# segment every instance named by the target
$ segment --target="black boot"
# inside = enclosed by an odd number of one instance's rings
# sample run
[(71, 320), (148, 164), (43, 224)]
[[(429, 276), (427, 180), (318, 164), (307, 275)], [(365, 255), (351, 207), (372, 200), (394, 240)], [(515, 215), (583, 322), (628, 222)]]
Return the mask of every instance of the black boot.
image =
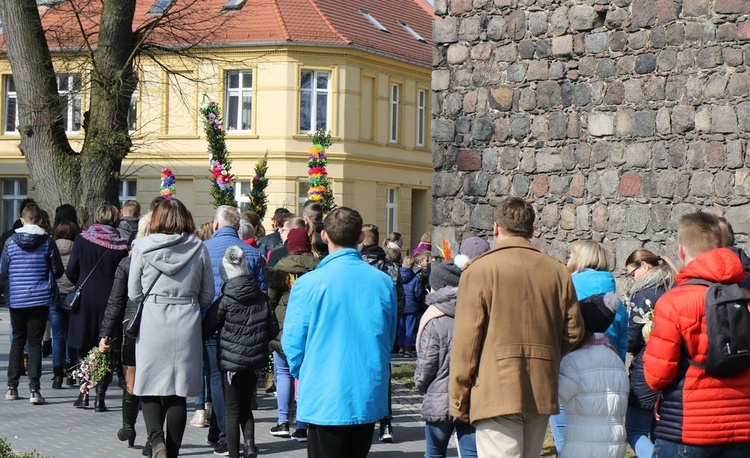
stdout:
[(96, 396), (95, 399), (95, 412), (105, 412), (108, 410), (105, 404), (105, 399), (107, 388), (103, 383), (96, 384), (95, 391)]
[(88, 391), (84, 392), (80, 392), (78, 397), (76, 401), (74, 401), (73, 405), (78, 408), (84, 408), (89, 406), (89, 395)]
[(257, 458), (257, 451), (256, 447), (254, 443), (254, 440), (250, 439), (251, 440), (245, 440), (244, 445), (244, 458)]
[(66, 379), (66, 384), (68, 387), (72, 387), (76, 386), (76, 381), (74, 377), (72, 375), (73, 370), (75, 370), (75, 365), (70, 365), (65, 368)]
[(62, 385), (64, 376), (64, 371), (63, 367), (59, 366), (55, 366), (53, 369), (53, 378), (52, 389), (62, 389)]
[(123, 427), (118, 431), (117, 436), (120, 441), (128, 441), (128, 446), (132, 448), (136, 437), (135, 424), (138, 414), (140, 403), (140, 398), (125, 391), (123, 391), (122, 406), (122, 415)]

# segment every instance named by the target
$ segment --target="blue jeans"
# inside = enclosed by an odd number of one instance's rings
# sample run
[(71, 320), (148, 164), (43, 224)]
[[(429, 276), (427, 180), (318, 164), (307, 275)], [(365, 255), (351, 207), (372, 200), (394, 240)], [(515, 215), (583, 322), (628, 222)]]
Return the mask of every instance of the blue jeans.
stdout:
[(214, 414), (212, 417), (212, 425), (215, 419), (219, 431), (218, 438), (219, 442), (226, 443), (226, 430), (225, 426), (226, 412), (222, 384), (222, 374), (219, 369), (217, 356), (218, 344), (218, 339), (211, 338), (204, 341), (205, 355), (204, 365), (208, 365), (210, 372), (210, 389)]
[(709, 446), (700, 446), (690, 445), (672, 442), (660, 439), (656, 439), (655, 444), (655, 458), (745, 458), (750, 456), (750, 443), (740, 443)]
[(397, 339), (399, 347), (406, 350), (414, 349), (416, 333), (418, 326), (418, 315), (415, 313), (405, 313), (398, 318), (397, 327)]
[(638, 458), (652, 458), (654, 451), (654, 447), (649, 437), (653, 437), (655, 423), (655, 419), (653, 411), (648, 409), (643, 409), (629, 404), (626, 415), (626, 422), (627, 442), (635, 452)]
[(54, 367), (72, 366), (76, 359), (76, 351), (67, 346), (68, 323), (70, 312), (60, 307), (59, 302), (50, 308), (49, 319), (51, 325), (53, 346), (52, 357)]
[[(278, 418), (279, 424), (289, 421), (289, 416), (291, 408), (294, 402), (294, 380), (289, 371), (289, 366), (285, 357), (274, 351), (274, 368), (276, 379)], [(304, 422), (298, 420), (295, 429), (306, 429), (308, 425)]]
[(471, 424), (465, 423), (437, 423), (427, 422), (425, 426), (425, 437), (426, 443), (425, 458), (446, 458), (447, 449), (452, 433), (455, 427), (458, 438), (459, 457), (464, 458), (477, 458), (477, 452), (475, 434), (475, 429)]
[(549, 420), (550, 427), (557, 452), (559, 456), (563, 447), (564, 439), (564, 432), (567, 421), (567, 418), (562, 404), (560, 404), (559, 409), (560, 409), (560, 413), (556, 415), (550, 415)]

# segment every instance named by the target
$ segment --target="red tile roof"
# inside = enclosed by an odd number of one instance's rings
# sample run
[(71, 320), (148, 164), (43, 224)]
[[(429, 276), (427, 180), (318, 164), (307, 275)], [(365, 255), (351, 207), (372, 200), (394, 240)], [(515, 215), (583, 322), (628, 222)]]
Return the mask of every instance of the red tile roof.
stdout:
[[(171, 10), (175, 15), (172, 29), (162, 28), (154, 31), (153, 40), (163, 45), (179, 45), (198, 41), (200, 46), (280, 44), (278, 43), (324, 45), (358, 48), (427, 66), (431, 65), (432, 25), (435, 16), (426, 0), (248, 0), (239, 11), (222, 11), (227, 0), (176, 0)], [(51, 48), (79, 49), (83, 44), (72, 10), (74, 6), (86, 5), (86, 11), (80, 17), (97, 19), (100, 2), (79, 1), (72, 3), (67, 1), (53, 6), (39, 6)], [(157, 0), (137, 0), (134, 28), (140, 27), (158, 17), (147, 13)], [(94, 19), (83, 19), (85, 29), (91, 31), (91, 42), (95, 44), (97, 25)], [(381, 31), (360, 12), (366, 11), (386, 28), (387, 32)], [(403, 21), (426, 41), (418, 41), (398, 21)]]

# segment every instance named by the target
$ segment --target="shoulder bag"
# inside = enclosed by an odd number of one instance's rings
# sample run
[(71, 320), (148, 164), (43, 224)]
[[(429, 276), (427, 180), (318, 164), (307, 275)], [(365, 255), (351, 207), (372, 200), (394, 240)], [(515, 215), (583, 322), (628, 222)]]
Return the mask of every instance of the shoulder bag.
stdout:
[(64, 297), (60, 304), (61, 308), (68, 311), (76, 311), (80, 306), (82, 290), (84, 286), (94, 272), (106, 253), (106, 250), (99, 258), (89, 273), (80, 285), (78, 286)]
[(144, 303), (158, 279), (162, 274), (161, 270), (159, 272), (154, 280), (147, 290), (142, 299), (138, 304), (131, 317), (126, 317), (123, 323), (123, 332), (125, 336), (131, 339), (135, 339), (138, 337), (142, 315)]

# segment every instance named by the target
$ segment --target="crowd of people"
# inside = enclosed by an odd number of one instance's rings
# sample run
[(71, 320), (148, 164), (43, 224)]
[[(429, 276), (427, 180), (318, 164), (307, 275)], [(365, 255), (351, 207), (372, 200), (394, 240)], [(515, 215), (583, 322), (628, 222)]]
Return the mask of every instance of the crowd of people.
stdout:
[[(425, 458), (445, 457), (451, 437), (455, 436), (460, 457), (539, 457), (546, 431), (550, 427), (559, 457), (624, 457), (628, 443), (638, 457), (750, 457), (750, 362), (727, 375), (713, 372), (716, 358), (707, 322), (707, 287), (717, 296), (715, 284), (749, 284), (750, 259), (735, 243), (730, 222), (703, 211), (681, 216), (678, 234), (679, 255), (684, 267), (679, 272), (669, 259), (642, 247), (630, 253), (625, 262), (629, 290), (620, 297), (603, 245), (590, 239), (572, 243), (567, 266), (537, 250), (531, 243), (535, 219), (534, 208), (522, 198), (504, 198), (496, 207), (492, 244), (479, 237), (464, 238), (454, 259), (433, 257), (429, 233), (411, 250), (405, 250), (399, 232), (381, 238), (378, 226), (364, 223), (358, 211), (342, 206), (325, 215), (319, 203), (307, 202), (301, 216), (277, 208), (267, 234), (257, 214), (226, 206), (217, 207), (213, 221), (198, 225), (180, 200), (157, 197), (143, 216), (138, 202), (99, 206), (89, 228), (81, 230), (74, 206), (58, 206), (53, 220), (32, 201), (25, 201), (15, 229), (3, 235), (0, 274), (5, 280), (12, 332), (6, 400), (17, 400), (21, 375), (29, 376), (29, 402), (44, 405), (40, 379), (46, 326), (50, 327), (54, 390), (81, 384), (70, 372), (95, 347), (110, 356), (112, 370), (94, 385), (94, 411), (107, 412), (106, 395), (115, 375), (122, 392), (122, 426), (116, 436), (133, 448), (139, 410), (148, 433), (144, 454), (160, 458), (178, 456), (186, 425), (208, 427), (207, 438), (218, 455), (257, 457), (254, 416), (259, 386), (276, 395), (278, 417), (269, 434), (306, 443), (309, 457), (366, 457), (377, 425), (382, 442), (394, 442), (391, 401), (391, 356), (415, 357), (415, 386), (423, 395)], [(89, 389), (80, 389), (73, 406), (89, 408)], [(77, 306), (68, 307), (66, 296), (79, 291)], [(187, 399), (194, 398), (195, 412), (188, 420)]]

